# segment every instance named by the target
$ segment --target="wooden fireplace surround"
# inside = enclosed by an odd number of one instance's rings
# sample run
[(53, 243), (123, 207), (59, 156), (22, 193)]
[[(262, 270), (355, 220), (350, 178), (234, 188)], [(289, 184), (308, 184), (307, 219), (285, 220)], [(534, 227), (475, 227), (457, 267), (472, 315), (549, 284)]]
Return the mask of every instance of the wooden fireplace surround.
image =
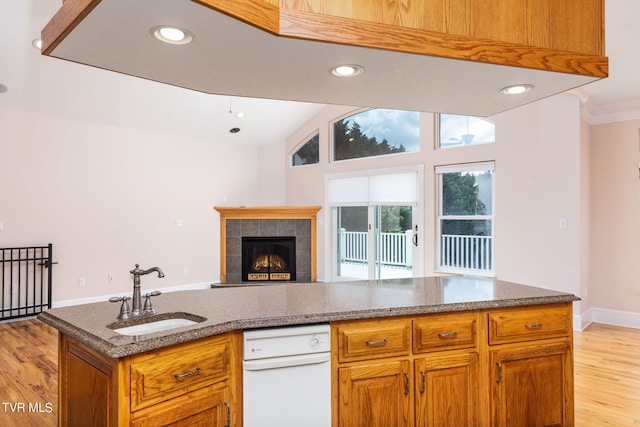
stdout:
[(310, 220), (311, 226), (311, 282), (317, 281), (317, 263), (316, 259), (317, 235), (316, 227), (317, 221), (317, 213), (321, 208), (321, 206), (287, 206), (283, 207), (275, 206), (253, 207), (227, 207), (215, 206), (214, 209), (220, 213), (220, 279), (221, 283), (226, 283), (226, 262), (227, 250), (226, 246), (227, 228), (227, 219), (306, 219)]

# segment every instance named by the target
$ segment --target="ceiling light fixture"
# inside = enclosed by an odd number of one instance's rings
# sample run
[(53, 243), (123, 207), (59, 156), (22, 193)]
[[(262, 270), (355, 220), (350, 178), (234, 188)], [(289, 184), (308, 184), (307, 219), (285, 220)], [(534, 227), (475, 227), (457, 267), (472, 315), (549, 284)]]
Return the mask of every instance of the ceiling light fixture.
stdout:
[(340, 65), (335, 67), (330, 70), (333, 75), (340, 77), (351, 77), (359, 75), (364, 72), (364, 67), (357, 65)]
[(239, 132), (240, 130), (240, 128), (236, 127), (232, 128), (231, 128), (229, 132), (234, 134)]
[(174, 26), (167, 26), (164, 25), (160, 26), (156, 26), (150, 29), (150, 33), (156, 38), (161, 41), (170, 44), (175, 44), (179, 45), (186, 44), (190, 43), (194, 37), (192, 33), (185, 29)]
[(516, 95), (528, 92), (533, 89), (534, 86), (529, 84), (517, 84), (519, 85), (514, 85), (508, 86), (500, 90), (501, 94), (512, 95)]
[(39, 38), (37, 38), (32, 41), (32, 46), (37, 49), (40, 50), (41, 50), (42, 44), (42, 40)]

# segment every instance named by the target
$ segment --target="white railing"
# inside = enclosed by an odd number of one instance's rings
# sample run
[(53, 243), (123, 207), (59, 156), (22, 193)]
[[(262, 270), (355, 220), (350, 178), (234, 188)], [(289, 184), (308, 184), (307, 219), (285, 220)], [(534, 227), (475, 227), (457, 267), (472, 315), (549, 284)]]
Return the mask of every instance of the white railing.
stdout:
[[(442, 267), (451, 267), (457, 269), (471, 270), (492, 271), (493, 265), (492, 236), (441, 235), (440, 258)], [(412, 231), (408, 230), (404, 233), (381, 233), (379, 246), (380, 250), (379, 255), (380, 260), (383, 265), (412, 267)], [(366, 263), (368, 259), (368, 232), (351, 232), (341, 228), (340, 237), (340, 258), (342, 262)]]
[(368, 260), (368, 232), (349, 232), (344, 229), (341, 229), (340, 237), (340, 252), (342, 261), (351, 262), (362, 262), (366, 263)]
[[(412, 267), (412, 231), (408, 230), (403, 233), (381, 233), (379, 244), (379, 257), (381, 264), (386, 265), (395, 266)], [(368, 259), (368, 232), (353, 232), (340, 229), (340, 258), (342, 262), (351, 262), (366, 263)]]
[(447, 235), (442, 235), (440, 249), (441, 267), (452, 267), (462, 269), (492, 271), (493, 267), (492, 236)]

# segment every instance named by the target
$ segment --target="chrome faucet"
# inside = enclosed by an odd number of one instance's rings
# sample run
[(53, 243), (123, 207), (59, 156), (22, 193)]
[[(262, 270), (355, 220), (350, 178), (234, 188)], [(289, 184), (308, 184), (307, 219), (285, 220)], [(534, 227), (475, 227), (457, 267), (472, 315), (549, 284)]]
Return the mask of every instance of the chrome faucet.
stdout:
[(131, 314), (133, 317), (145, 314), (152, 314), (156, 311), (152, 308), (149, 297), (161, 294), (158, 291), (151, 293), (145, 295), (146, 301), (144, 311), (142, 305), (142, 299), (140, 282), (140, 276), (148, 274), (156, 271), (159, 278), (163, 278), (165, 273), (158, 267), (153, 267), (146, 270), (139, 268), (139, 264), (135, 264), (135, 268), (129, 272), (133, 275), (133, 298)]

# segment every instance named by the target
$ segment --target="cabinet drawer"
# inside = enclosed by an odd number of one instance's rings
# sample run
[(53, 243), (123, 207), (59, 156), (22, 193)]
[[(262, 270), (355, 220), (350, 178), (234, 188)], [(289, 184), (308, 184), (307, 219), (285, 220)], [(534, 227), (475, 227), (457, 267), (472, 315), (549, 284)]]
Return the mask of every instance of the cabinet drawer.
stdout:
[(131, 412), (198, 389), (222, 379), (230, 373), (229, 359), (230, 355), (230, 347), (229, 340), (219, 342), (187, 343), (135, 358), (131, 366)]
[(571, 310), (569, 306), (564, 306), (533, 308), (522, 308), (509, 310), (493, 311), (488, 313), (489, 325), (489, 344), (498, 344), (569, 336), (571, 331)]
[(410, 353), (411, 325), (410, 320), (376, 320), (378, 321), (351, 322), (337, 327), (338, 351), (338, 361), (343, 362), (406, 355)]
[(230, 392), (226, 382), (205, 387), (155, 406), (135, 412), (130, 423), (130, 427), (181, 426), (189, 427), (198, 426), (218, 426), (229, 425), (227, 421), (231, 416)]
[(474, 348), (477, 344), (477, 331), (479, 318), (479, 314), (474, 312), (463, 312), (461, 313), (443, 314), (433, 315), (417, 318), (413, 324), (413, 351), (416, 353), (421, 353), (466, 348)]

